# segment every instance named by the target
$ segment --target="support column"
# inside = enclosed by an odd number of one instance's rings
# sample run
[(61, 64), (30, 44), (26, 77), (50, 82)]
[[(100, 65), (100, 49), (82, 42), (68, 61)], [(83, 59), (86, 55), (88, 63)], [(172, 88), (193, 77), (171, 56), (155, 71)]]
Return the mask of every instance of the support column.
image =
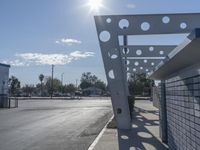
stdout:
[(160, 104), (160, 111), (159, 115), (160, 119), (160, 136), (163, 142), (166, 143), (168, 142), (167, 127), (167, 115), (166, 100), (166, 91), (165, 82), (163, 79), (161, 82), (161, 89)]

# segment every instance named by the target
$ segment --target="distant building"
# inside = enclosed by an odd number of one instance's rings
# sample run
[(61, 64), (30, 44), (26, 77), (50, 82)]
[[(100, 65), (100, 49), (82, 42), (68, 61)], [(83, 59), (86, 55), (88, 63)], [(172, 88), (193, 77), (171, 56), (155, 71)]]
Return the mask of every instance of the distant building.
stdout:
[(10, 65), (2, 64), (0, 62), (0, 107), (7, 107), (8, 90), (8, 85), (9, 75), (9, 71)]
[(101, 89), (94, 87), (90, 87), (82, 90), (83, 94), (83, 95), (88, 96), (99, 96), (103, 94), (103, 91)]

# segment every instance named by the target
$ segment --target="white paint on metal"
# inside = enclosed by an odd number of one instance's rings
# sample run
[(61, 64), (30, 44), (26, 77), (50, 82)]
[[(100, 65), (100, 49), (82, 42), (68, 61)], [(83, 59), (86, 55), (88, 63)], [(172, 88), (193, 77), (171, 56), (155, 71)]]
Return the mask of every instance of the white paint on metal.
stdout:
[[(123, 129), (129, 129), (131, 126), (130, 111), (129, 113), (128, 98), (127, 73), (140, 72), (144, 72), (148, 74), (154, 71), (156, 66), (163, 63), (169, 59), (168, 54), (176, 47), (173, 45), (170, 46), (166, 45), (132, 45), (122, 46), (124, 42), (123, 36), (136, 35), (164, 34), (190, 33), (194, 28), (200, 27), (200, 13), (184, 13), (182, 14), (164, 14), (122, 15), (95, 16), (95, 20), (101, 51), (108, 83), (109, 88), (110, 90), (114, 113), (117, 123), (118, 128)], [(126, 48), (127, 52), (124, 52)]]

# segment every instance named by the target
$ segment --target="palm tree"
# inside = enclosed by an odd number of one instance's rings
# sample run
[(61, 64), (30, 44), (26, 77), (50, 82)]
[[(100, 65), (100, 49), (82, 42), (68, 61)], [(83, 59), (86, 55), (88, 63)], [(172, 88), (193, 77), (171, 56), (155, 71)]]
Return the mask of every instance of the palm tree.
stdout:
[(42, 83), (44, 79), (44, 75), (42, 74), (40, 74), (39, 77), (39, 79), (41, 83), (41, 97), (43, 92)]

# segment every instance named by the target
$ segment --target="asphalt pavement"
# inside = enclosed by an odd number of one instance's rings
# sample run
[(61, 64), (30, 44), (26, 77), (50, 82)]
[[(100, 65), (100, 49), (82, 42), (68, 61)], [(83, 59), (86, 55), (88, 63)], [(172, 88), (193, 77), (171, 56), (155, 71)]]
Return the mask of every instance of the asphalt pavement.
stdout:
[(19, 108), (11, 109), (0, 109), (0, 150), (87, 150), (90, 145), (94, 140), (99, 133), (112, 115), (111, 104), (110, 100), (107, 100), (95, 98), (95, 100), (89, 99), (88, 101), (86, 98), (83, 100), (19, 100)]

